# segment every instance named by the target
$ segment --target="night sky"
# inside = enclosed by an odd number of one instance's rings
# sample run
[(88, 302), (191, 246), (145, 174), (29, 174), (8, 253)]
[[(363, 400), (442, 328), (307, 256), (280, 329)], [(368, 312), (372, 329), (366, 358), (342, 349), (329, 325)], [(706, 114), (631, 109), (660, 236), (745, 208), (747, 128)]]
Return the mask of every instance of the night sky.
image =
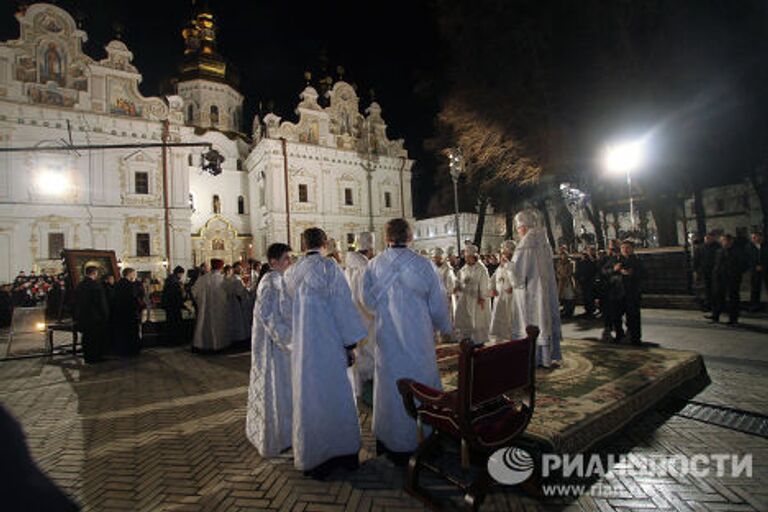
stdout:
[[(345, 67), (344, 80), (357, 85), (362, 110), (369, 104), (371, 88), (382, 107), (390, 139), (404, 138), (411, 158), (418, 160), (415, 169), (414, 205), (417, 215), (422, 214), (429, 193), (431, 160), (428, 152), (423, 150), (423, 140), (433, 132), (433, 119), (439, 107), (437, 96), (441, 87), (440, 70), (443, 60), (435, 19), (429, 2), (394, 0), (371, 3), (345, 1), (305, 3), (300, 2), (213, 0), (209, 3), (218, 23), (218, 51), (238, 68), (241, 79), (241, 91), (245, 96), (245, 119), (243, 130), (250, 134), (252, 120), (261, 103), (264, 109), (271, 102), (276, 113), (291, 120), (297, 119), (293, 111), (299, 100), (298, 96), (305, 85), (304, 70), (312, 70), (314, 86), (321, 75), (321, 55), (327, 55), (327, 70), (335, 79), (337, 65)], [(192, 9), (190, 0), (71, 0), (54, 2), (81, 21), (88, 38), (84, 51), (97, 60), (105, 56), (104, 47), (115, 35), (116, 23), (122, 26), (122, 38), (134, 55), (134, 63), (145, 78), (139, 88), (144, 95), (158, 95), (162, 82), (174, 75), (183, 52), (181, 30), (189, 20)], [(14, 16), (20, 2), (0, 1), (0, 41), (18, 37), (18, 24)]]

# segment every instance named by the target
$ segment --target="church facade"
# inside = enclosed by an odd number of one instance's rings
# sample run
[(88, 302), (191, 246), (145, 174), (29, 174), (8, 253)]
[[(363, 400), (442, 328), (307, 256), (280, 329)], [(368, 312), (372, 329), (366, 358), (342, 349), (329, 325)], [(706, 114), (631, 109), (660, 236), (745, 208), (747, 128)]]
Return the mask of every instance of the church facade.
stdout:
[[(295, 123), (271, 114), (255, 119), (249, 134), (243, 133), (243, 98), (234, 68), (216, 52), (216, 27), (211, 12), (197, 11), (183, 33), (186, 49), (170, 96), (144, 98), (138, 89), (142, 76), (132, 63), (133, 55), (121, 40), (108, 42), (104, 59), (95, 59), (83, 53), (82, 46), (88, 36), (65, 10), (49, 4), (33, 4), (16, 14), (20, 28), (19, 38), (0, 43), (0, 176), (0, 283), (9, 281), (21, 270), (58, 271), (61, 248), (114, 249), (121, 262), (148, 274), (163, 275), (169, 266), (190, 266), (216, 256), (230, 262), (250, 257), (262, 258), (269, 243), (288, 240), (298, 251), (300, 231), (314, 224), (325, 228), (342, 249), (350, 248), (358, 231), (375, 230), (382, 246), (384, 222), (397, 215), (412, 218), (410, 161), (401, 141), (389, 141), (379, 105), (374, 102), (361, 112), (358, 96), (350, 85), (339, 80), (322, 99), (309, 84), (300, 95)], [(201, 171), (201, 155), (211, 147), (225, 157), (219, 175)], [(196, 143), (200, 146), (160, 146)]]

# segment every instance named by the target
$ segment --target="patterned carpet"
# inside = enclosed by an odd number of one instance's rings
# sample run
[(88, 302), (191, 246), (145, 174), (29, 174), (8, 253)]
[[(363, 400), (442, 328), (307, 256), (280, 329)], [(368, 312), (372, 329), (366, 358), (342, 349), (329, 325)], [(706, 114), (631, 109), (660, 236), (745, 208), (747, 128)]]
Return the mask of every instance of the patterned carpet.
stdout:
[[(700, 355), (694, 352), (658, 348), (622, 346), (593, 341), (567, 339), (562, 342), (563, 367), (553, 370), (538, 369), (536, 377), (537, 394), (534, 416), (526, 434), (538, 444), (542, 445), (549, 451), (572, 453), (584, 451), (602, 439), (624, 427), (640, 414), (658, 403), (683, 384), (694, 382), (702, 384), (708, 382), (704, 363)], [(457, 379), (458, 347), (454, 345), (441, 345), (436, 349), (444, 387), (448, 389), (455, 388)]]

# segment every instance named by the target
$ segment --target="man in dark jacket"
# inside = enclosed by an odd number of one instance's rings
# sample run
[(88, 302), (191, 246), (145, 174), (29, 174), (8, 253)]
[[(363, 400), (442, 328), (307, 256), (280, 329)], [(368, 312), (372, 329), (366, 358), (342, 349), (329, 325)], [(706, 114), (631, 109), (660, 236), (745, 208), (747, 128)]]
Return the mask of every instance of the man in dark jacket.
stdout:
[(716, 255), (721, 248), (720, 244), (717, 240), (717, 236), (715, 232), (710, 232), (705, 236), (703, 245), (700, 250), (696, 263), (695, 271), (700, 274), (704, 284), (704, 302), (702, 305), (705, 310), (709, 310), (712, 308), (713, 292), (713, 273)]
[(184, 307), (184, 292), (182, 282), (185, 272), (183, 267), (177, 266), (169, 276), (165, 279), (162, 295), (162, 306), (165, 311), (166, 317), (166, 341), (179, 343), (186, 342), (182, 316), (182, 311)]
[(85, 363), (95, 363), (103, 360), (104, 346), (106, 341), (109, 312), (105, 290), (102, 283), (98, 281), (99, 269), (93, 265), (85, 268), (85, 277), (76, 289), (76, 302), (75, 317), (79, 331), (83, 333), (82, 345)]
[(762, 309), (761, 298), (761, 291), (764, 284), (768, 290), (768, 247), (764, 242), (763, 234), (759, 232), (754, 232), (751, 237), (751, 242), (748, 246), (749, 261), (751, 274), (751, 283), (750, 310), (754, 311), (758, 311)]
[(113, 339), (115, 340), (117, 354), (124, 356), (133, 356), (139, 354), (141, 347), (139, 328), (141, 321), (141, 314), (144, 307), (143, 302), (139, 296), (139, 290), (135, 284), (137, 275), (135, 270), (131, 268), (125, 268), (122, 272), (122, 277), (114, 287), (114, 303), (111, 319), (111, 323), (114, 330)]
[(592, 318), (595, 313), (595, 277), (598, 271), (596, 257), (597, 256), (594, 247), (590, 246), (582, 253), (581, 258), (577, 261), (574, 276), (578, 283), (582, 298), (585, 310), (584, 316)]
[[(608, 282), (608, 290), (607, 295), (609, 324), (616, 334), (615, 341), (620, 342), (624, 336), (623, 319), (626, 315), (626, 323), (630, 341), (633, 345), (640, 345), (642, 337), (641, 326), (641, 280), (643, 276), (643, 268), (639, 259), (634, 253), (634, 242), (625, 239), (620, 246), (620, 254), (609, 259), (603, 270)], [(610, 330), (606, 335), (604, 331), (604, 338), (610, 337)]]
[(721, 248), (716, 255), (712, 277), (712, 315), (705, 316), (714, 323), (718, 323), (722, 311), (727, 311), (729, 318), (728, 325), (735, 325), (738, 321), (740, 302), (739, 296), (742, 274), (747, 268), (741, 251), (734, 247), (734, 240), (731, 234), (726, 234), (721, 237)]

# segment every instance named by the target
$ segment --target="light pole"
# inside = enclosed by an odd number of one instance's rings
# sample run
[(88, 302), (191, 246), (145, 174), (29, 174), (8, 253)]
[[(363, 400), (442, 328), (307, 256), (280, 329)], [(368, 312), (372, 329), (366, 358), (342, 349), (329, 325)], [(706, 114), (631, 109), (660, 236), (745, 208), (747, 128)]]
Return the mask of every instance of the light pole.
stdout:
[(450, 148), (448, 152), (450, 174), (453, 182), (454, 194), (455, 223), (457, 246), (457, 254), (461, 254), (461, 242), (459, 222), (458, 180), (464, 168), (464, 162), (463, 155), (460, 148)]
[(641, 139), (636, 141), (624, 142), (612, 145), (606, 147), (603, 159), (604, 166), (607, 171), (615, 174), (622, 173), (626, 174), (626, 180), (628, 189), (631, 226), (633, 233), (636, 229), (632, 188), (631, 173), (635, 171), (642, 165), (645, 155), (645, 141)]

